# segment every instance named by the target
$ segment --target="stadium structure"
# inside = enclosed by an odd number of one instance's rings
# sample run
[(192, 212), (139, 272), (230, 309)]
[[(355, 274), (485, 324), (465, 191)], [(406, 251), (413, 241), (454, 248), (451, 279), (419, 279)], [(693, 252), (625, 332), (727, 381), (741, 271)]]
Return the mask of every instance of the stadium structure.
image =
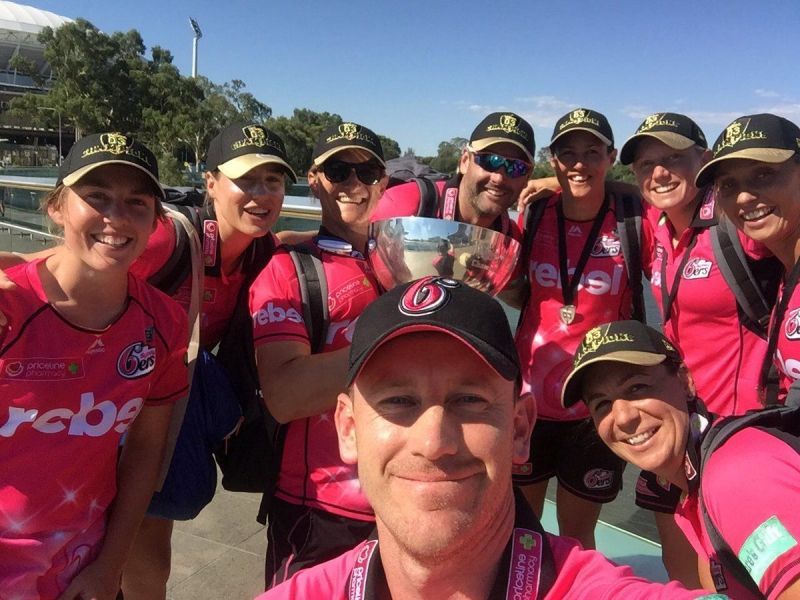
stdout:
[[(0, 161), (1, 165), (39, 166), (43, 164), (58, 164), (59, 140), (63, 153), (67, 151), (74, 139), (72, 131), (42, 127), (44, 117), (38, 125), (30, 120), (15, 119), (6, 112), (12, 98), (29, 92), (46, 94), (52, 79), (51, 67), (44, 58), (44, 47), (38, 40), (38, 34), (46, 27), (56, 28), (72, 20), (32, 6), (0, 0)], [(23, 61), (35, 76), (21, 73), (13, 67)], [(53, 115), (49, 115), (51, 123)]]

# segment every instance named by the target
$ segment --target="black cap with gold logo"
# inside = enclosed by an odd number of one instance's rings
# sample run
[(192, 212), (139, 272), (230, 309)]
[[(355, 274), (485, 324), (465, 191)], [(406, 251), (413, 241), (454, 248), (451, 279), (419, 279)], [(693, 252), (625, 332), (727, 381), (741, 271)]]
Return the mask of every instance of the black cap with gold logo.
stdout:
[(676, 363), (682, 363), (682, 358), (678, 350), (658, 331), (636, 320), (624, 320), (601, 325), (590, 330), (585, 336), (574, 357), (572, 369), (565, 380), (562, 390), (562, 405), (567, 408), (582, 400), (582, 378), (588, 365), (603, 361), (610, 361), (642, 366), (655, 366), (668, 359)]
[(594, 110), (583, 108), (578, 108), (566, 114), (557, 121), (551, 139), (550, 144), (551, 148), (558, 139), (564, 135), (573, 131), (585, 131), (600, 139), (605, 144), (612, 149), (614, 145), (614, 136), (610, 125), (606, 117), (602, 114)]
[(227, 178), (238, 179), (254, 168), (264, 164), (275, 164), (282, 168), (295, 183), (297, 178), (288, 161), (283, 141), (278, 135), (261, 125), (251, 123), (237, 122), (227, 126), (210, 142), (206, 159), (207, 170), (220, 170)]
[(535, 152), (535, 142), (533, 128), (525, 119), (512, 112), (494, 112), (485, 117), (473, 131), (469, 143), (470, 149), (479, 151), (499, 143), (511, 143), (523, 150), (531, 163), (535, 162), (534, 156)]
[(157, 161), (153, 153), (141, 143), (136, 141), (130, 136), (116, 132), (110, 132), (89, 135), (77, 140), (70, 150), (60, 167), (56, 185), (72, 186), (91, 171), (101, 166), (109, 164), (122, 164), (134, 167), (145, 173), (152, 181), (159, 196), (164, 199), (164, 192), (159, 181), (159, 174)]
[(655, 138), (671, 148), (678, 150), (684, 150), (695, 145), (705, 149), (708, 145), (704, 134), (699, 126), (691, 118), (682, 114), (665, 112), (667, 113), (656, 113), (647, 117), (640, 125), (634, 134), (625, 143), (620, 150), (620, 162), (624, 165), (628, 165), (634, 162), (638, 145), (645, 138)]
[(748, 159), (770, 163), (781, 163), (787, 161), (800, 150), (800, 128), (789, 120), (770, 113), (762, 113), (738, 118), (726, 127), (714, 143), (712, 160), (705, 164), (696, 176), (695, 185), (700, 188), (712, 183), (718, 166), (721, 161), (735, 158)]
[(381, 166), (385, 166), (382, 147), (379, 137), (370, 129), (354, 122), (345, 122), (339, 125), (332, 126), (324, 130), (320, 135), (314, 148), (312, 156), (313, 164), (319, 166), (333, 155), (347, 149), (358, 149), (365, 150), (379, 161)]

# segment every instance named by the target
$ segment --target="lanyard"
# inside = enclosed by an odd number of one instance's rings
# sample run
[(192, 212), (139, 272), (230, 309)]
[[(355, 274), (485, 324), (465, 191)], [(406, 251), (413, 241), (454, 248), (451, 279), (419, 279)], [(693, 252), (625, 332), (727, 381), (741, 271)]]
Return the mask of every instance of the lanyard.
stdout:
[(786, 277), (784, 287), (781, 294), (780, 300), (776, 307), (771, 320), (768, 337), (768, 344), (766, 354), (762, 363), (759, 381), (759, 390), (763, 392), (766, 388), (770, 370), (774, 361), (774, 355), (776, 350), (779, 337), (779, 330), (784, 318), (788, 305), (800, 276), (800, 260), (798, 260)]
[(563, 199), (556, 204), (556, 208), (558, 227), (558, 241), (560, 280), (562, 289), (563, 305), (560, 310), (561, 320), (565, 325), (569, 325), (574, 319), (576, 311), (575, 302), (575, 296), (582, 275), (598, 236), (601, 227), (609, 208), (609, 196), (606, 195), (600, 208), (593, 221), (592, 226), (577, 263), (571, 279), (568, 272), (567, 243), (566, 239), (565, 220), (563, 209)]
[(663, 318), (663, 324), (667, 323), (671, 316), (671, 311), (676, 298), (682, 277), (681, 277), (689, 258), (692, 250), (696, 244), (697, 240), (697, 229), (692, 229), (691, 236), (683, 256), (674, 275), (672, 284), (668, 290), (667, 285), (667, 251), (665, 247), (662, 257), (660, 272), (661, 276), (662, 312)]

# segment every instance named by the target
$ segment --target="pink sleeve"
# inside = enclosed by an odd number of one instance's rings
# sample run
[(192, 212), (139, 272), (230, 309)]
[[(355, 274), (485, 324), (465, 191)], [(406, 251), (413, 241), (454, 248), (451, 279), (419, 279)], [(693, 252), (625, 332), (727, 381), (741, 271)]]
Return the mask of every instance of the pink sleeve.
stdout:
[(418, 210), (420, 201), (419, 188), (416, 182), (412, 182), (414, 181), (394, 186), (386, 190), (380, 200), (377, 208), (371, 217), (371, 221), (376, 221), (395, 217), (412, 216), (416, 215)]
[(249, 307), (253, 322), (253, 340), (256, 348), (266, 343), (281, 341), (297, 341), (310, 344), (306, 327), (304, 322), (300, 289), (295, 268), (288, 252), (278, 250), (251, 286), (249, 292)]
[(693, 591), (686, 589), (676, 582), (665, 584), (651, 582), (642, 578), (635, 576), (630, 567), (617, 565), (595, 550), (583, 550), (575, 540), (550, 535), (549, 537), (556, 564), (557, 578), (554, 585), (546, 596), (547, 600), (614, 600), (622, 598), (626, 600), (643, 600), (703, 598), (707, 593), (701, 590)]
[(348, 580), (355, 563), (356, 552), (364, 545), (360, 544), (356, 548), (324, 563), (299, 571), (288, 580), (258, 596), (255, 600), (290, 600), (309, 599), (332, 600), (345, 600)]
[[(755, 428), (749, 428), (736, 434), (712, 455), (703, 471), (702, 493), (706, 508), (715, 525), (767, 597), (775, 598), (800, 576), (800, 512), (797, 508), (800, 497), (800, 454), (793, 448), (775, 436)], [(711, 547), (705, 529), (703, 542)]]

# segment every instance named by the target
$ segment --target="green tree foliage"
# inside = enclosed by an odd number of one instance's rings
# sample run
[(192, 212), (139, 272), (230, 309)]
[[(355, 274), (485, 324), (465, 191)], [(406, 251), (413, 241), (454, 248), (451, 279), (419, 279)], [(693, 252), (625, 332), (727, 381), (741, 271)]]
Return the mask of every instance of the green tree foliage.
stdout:
[(286, 148), (289, 163), (298, 174), (305, 174), (311, 165), (313, 148), (321, 132), (328, 127), (341, 124), (343, 120), (339, 114), (324, 112), (319, 113), (306, 108), (295, 108), (291, 117), (280, 116), (273, 119), (269, 122), (268, 127), (275, 131), (283, 140)]
[(636, 178), (629, 166), (623, 165), (619, 162), (616, 162), (607, 173), (607, 180), (620, 181), (636, 185)]
[(401, 150), (398, 142), (383, 135), (379, 135), (385, 160), (397, 158), (401, 156)]
[(457, 137), (447, 141), (443, 141), (439, 144), (437, 155), (430, 160), (429, 165), (434, 169), (443, 173), (452, 174), (456, 172), (461, 154), (464, 147), (468, 144), (468, 139)]
[(551, 155), (549, 147), (541, 147), (537, 153), (533, 171), (532, 178), (541, 178), (554, 176), (554, 171), (550, 163)]
[[(246, 90), (245, 82), (236, 79), (219, 85), (203, 77), (191, 78), (182, 76), (175, 66), (171, 52), (158, 46), (152, 48), (148, 59), (142, 38), (136, 30), (105, 34), (83, 18), (54, 29), (46, 27), (38, 37), (45, 46), (44, 53), (54, 72), (54, 82), (49, 94), (25, 94), (12, 102), (12, 113), (53, 128), (61, 114), (63, 127), (73, 127), (77, 137), (90, 132), (116, 130), (136, 135), (157, 153), (163, 182), (174, 185), (186, 183), (185, 160), (193, 159), (198, 168), (211, 139), (226, 125), (235, 121), (256, 122), (275, 130), (285, 141), (290, 164), (301, 173), (309, 168), (314, 144), (323, 128), (342, 123), (340, 115), (296, 108), (291, 117), (272, 118), (272, 109)], [(380, 135), (386, 158), (400, 156), (400, 147), (396, 141)], [(33, 69), (21, 59), (14, 66), (21, 71)]]

